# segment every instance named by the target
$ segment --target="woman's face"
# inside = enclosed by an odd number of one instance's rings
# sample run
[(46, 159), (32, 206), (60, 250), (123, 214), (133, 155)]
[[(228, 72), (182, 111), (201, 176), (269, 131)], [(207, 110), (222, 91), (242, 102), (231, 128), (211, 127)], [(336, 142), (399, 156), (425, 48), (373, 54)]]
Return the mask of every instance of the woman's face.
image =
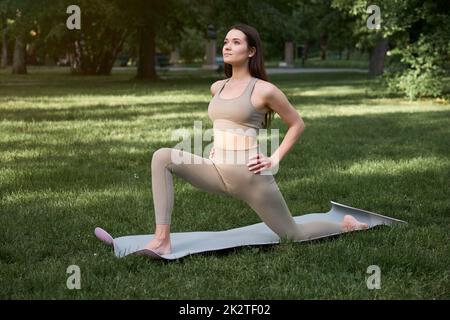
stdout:
[(247, 45), (246, 35), (242, 31), (235, 29), (231, 29), (227, 34), (224, 40), (223, 50), (223, 54), (224, 62), (233, 65), (245, 63), (255, 52), (255, 48), (248, 49)]

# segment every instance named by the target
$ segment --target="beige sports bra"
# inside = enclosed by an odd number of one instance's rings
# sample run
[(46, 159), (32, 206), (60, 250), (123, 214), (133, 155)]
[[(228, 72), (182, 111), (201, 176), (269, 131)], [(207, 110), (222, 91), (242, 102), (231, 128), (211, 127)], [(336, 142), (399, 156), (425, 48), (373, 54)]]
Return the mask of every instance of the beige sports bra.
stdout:
[(259, 134), (259, 129), (263, 129), (265, 118), (265, 114), (269, 111), (268, 107), (260, 111), (255, 108), (251, 102), (251, 95), (256, 82), (258, 78), (252, 77), (244, 91), (240, 96), (234, 98), (228, 99), (221, 98), (220, 95), (229, 78), (223, 82), (221, 87), (211, 100), (208, 106), (208, 117), (213, 121), (214, 141), (214, 147), (227, 150), (245, 150), (257, 147), (257, 138)]

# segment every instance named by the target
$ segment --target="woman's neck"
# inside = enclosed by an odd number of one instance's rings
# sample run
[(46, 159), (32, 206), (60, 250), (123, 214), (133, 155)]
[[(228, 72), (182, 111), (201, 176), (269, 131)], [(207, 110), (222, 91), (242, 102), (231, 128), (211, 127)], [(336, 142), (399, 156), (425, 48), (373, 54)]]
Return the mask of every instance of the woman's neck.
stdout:
[(233, 66), (232, 71), (232, 76), (229, 78), (233, 81), (237, 81), (238, 82), (243, 81), (247, 81), (251, 79), (252, 77), (247, 67)]

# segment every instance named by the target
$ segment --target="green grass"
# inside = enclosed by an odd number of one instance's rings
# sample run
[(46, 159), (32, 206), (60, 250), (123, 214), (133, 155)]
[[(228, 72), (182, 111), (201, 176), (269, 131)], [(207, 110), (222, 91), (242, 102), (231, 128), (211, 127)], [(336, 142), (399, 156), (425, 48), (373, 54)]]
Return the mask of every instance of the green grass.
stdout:
[[(382, 87), (362, 74), (308, 74), (274, 75), (270, 80), (283, 90), (304, 119), (307, 127), (299, 142), (281, 163), (276, 179), (293, 215), (329, 211), (330, 200), (408, 221), (407, 227), (382, 227), (314, 242), (242, 248), (190, 256), (177, 261), (165, 262), (134, 256), (119, 259), (93, 236), (94, 226), (102, 226), (116, 236), (153, 232), (154, 214), (151, 194), (150, 163), (152, 153), (159, 148), (176, 145), (170, 138), (172, 130), (183, 127), (192, 130), (194, 121), (203, 120), (203, 129), (212, 128), (207, 113), (210, 83), (219, 77), (209, 72), (183, 73), (164, 73), (165, 80), (153, 84), (131, 81), (132, 71), (115, 72), (111, 77), (77, 77), (66, 74), (66, 69), (31, 68), (28, 76), (11, 76), (9, 70), (0, 71), (0, 299), (100, 299), (105, 298), (190, 299), (446, 299), (450, 297), (449, 215), (450, 211), (450, 105), (431, 100), (411, 102), (394, 95), (387, 95)], [(175, 175), (175, 203), (172, 232), (228, 229), (260, 222), (256, 214), (244, 203), (232, 198), (201, 192)], [(381, 290), (370, 290), (366, 287), (367, 269), (371, 264), (381, 267)], [(68, 266), (75, 264), (81, 268), (81, 290), (69, 290), (66, 286)], [(284, 136), (287, 127), (278, 116), (273, 124)]]

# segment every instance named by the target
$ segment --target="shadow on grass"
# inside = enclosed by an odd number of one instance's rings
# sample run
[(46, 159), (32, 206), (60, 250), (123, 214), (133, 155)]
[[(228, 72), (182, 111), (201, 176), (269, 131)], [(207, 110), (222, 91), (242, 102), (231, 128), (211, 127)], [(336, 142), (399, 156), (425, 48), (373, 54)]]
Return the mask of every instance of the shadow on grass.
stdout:
[(167, 113), (181, 114), (185, 113), (189, 114), (193, 112), (204, 111), (204, 107), (200, 106), (206, 104), (202, 101), (194, 102), (182, 102), (174, 104), (160, 103), (136, 104), (131, 104), (128, 106), (119, 105), (115, 106), (98, 104), (94, 106), (84, 107), (69, 107), (60, 109), (52, 108), (34, 108), (6, 109), (0, 110), (0, 120), (11, 121), (38, 122), (47, 121), (51, 122), (84, 121), (96, 121), (119, 120), (123, 121), (130, 120), (134, 120), (139, 117), (147, 117), (162, 116)]
[[(406, 116), (402, 113), (378, 114), (350, 116), (335, 116), (311, 119), (308, 129), (302, 139), (301, 149), (294, 149), (285, 162), (280, 164), (279, 177), (283, 179), (283, 166), (294, 169), (300, 165), (296, 158), (304, 158), (301, 162), (301, 166), (313, 169), (312, 175), (319, 171), (325, 173), (329, 172), (331, 162), (344, 167), (367, 160), (373, 161), (411, 159), (421, 157), (449, 157), (449, 141), (445, 139), (450, 111), (442, 111), (416, 114)], [(2, 162), (4, 167), (27, 173), (22, 178), (18, 177), (15, 181), (2, 181), (3, 189), (11, 192), (19, 185), (28, 190), (33, 190), (50, 185), (65, 190), (76, 189), (80, 179), (88, 183), (94, 169), (96, 173), (99, 185), (108, 181), (112, 171), (128, 171), (132, 168), (139, 173), (149, 166), (152, 153), (159, 148), (175, 146), (176, 142), (156, 139), (142, 139), (142, 142), (124, 142), (115, 140), (98, 142), (74, 141), (71, 145), (66, 141), (47, 143), (43, 141), (33, 141), (19, 140), (2, 143), (1, 152), (11, 152), (30, 151), (41, 155), (19, 156)], [(191, 120), (181, 122), (176, 126), (188, 128), (192, 127)], [(39, 182), (32, 187), (27, 183), (28, 179)], [(68, 129), (67, 133), (68, 137), (76, 130)], [(58, 183), (59, 178), (65, 178), (63, 183)], [(60, 135), (65, 130), (57, 129)], [(47, 133), (51, 134), (53, 129), (48, 129)], [(211, 142), (205, 141), (204, 147)], [(309, 154), (305, 159), (302, 154)], [(134, 150), (131, 155), (128, 150)]]
[[(134, 80), (127, 75), (116, 75), (108, 77), (79, 77), (61, 74), (32, 75), (19, 77), (14, 77), (0, 74), (0, 96), (12, 98), (29, 97), (63, 97), (77, 95), (110, 95), (114, 96), (119, 95), (145, 96), (150, 94), (167, 93), (173, 90), (184, 90), (188, 89), (192, 94), (204, 94), (208, 95), (210, 87), (214, 81), (225, 79), (223, 75), (211, 74), (201, 77), (190, 74), (175, 74), (170, 76), (165, 80), (148, 83)], [(280, 87), (281, 90), (302, 89), (318, 90), (322, 86), (352, 86), (356, 88), (377, 86), (376, 82), (359, 73), (343, 74), (293, 74), (271, 75), (269, 81)]]

